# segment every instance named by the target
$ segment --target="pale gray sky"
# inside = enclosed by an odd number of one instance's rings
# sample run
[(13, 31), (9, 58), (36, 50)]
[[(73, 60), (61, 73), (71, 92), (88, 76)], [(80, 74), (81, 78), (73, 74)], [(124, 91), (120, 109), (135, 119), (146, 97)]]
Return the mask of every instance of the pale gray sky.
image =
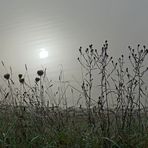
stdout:
[[(127, 46), (131, 45), (135, 46), (139, 43), (148, 45), (148, 0), (0, 0), (0, 60), (3, 60), (7, 65), (11, 65), (16, 71), (23, 71), (25, 62), (29, 66), (31, 70), (38, 68), (43, 64), (48, 68), (49, 72), (54, 75), (60, 64), (62, 64), (65, 70), (69, 75), (76, 74), (79, 66), (77, 60), (78, 50), (79, 46), (87, 47), (89, 44), (93, 43), (96, 48), (100, 48), (106, 38), (109, 42), (110, 48), (112, 55), (117, 56), (127, 51)], [(49, 58), (43, 60), (39, 59), (39, 54), (40, 48), (44, 48), (48, 50), (49, 54)]]

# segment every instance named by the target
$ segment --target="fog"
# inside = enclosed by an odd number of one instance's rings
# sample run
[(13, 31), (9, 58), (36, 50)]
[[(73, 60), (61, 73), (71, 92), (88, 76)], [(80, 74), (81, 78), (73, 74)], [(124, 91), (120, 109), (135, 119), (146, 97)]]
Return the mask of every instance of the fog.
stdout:
[[(148, 1), (146, 0), (105, 0), (76, 0), (72, 1), (66, 0), (61, 1), (57, 0), (53, 1), (49, 0), (0, 0), (0, 58), (8, 67), (11, 66), (15, 73), (24, 72), (24, 65), (27, 64), (31, 75), (43, 66), (47, 68), (50, 78), (57, 77), (57, 76), (62, 64), (67, 80), (73, 80), (73, 76), (79, 79), (77, 76), (80, 72), (80, 66), (77, 60), (79, 46), (86, 47), (90, 44), (94, 44), (94, 48), (100, 48), (105, 40), (108, 40), (109, 44), (110, 52), (114, 57), (118, 57), (122, 53), (126, 54), (128, 45), (136, 47), (138, 43), (147, 45), (148, 41), (148, 28), (147, 30), (148, 22), (147, 18), (148, 10)], [(45, 59), (39, 59), (39, 53), (42, 48), (47, 49), (49, 56)], [(1, 74), (5, 73), (1, 65)]]

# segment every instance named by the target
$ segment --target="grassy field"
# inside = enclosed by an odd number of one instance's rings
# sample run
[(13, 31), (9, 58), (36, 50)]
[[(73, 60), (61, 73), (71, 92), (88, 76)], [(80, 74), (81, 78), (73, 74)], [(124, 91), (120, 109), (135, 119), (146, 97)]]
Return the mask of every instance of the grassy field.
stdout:
[[(39, 108), (30, 108), (31, 112), (27, 111), (27, 107), (22, 106), (12, 108), (11, 106), (4, 108), (4, 105), (1, 109), (0, 118), (0, 147), (22, 147), (26, 148), (33, 147), (59, 147), (63, 148), (67, 147), (75, 147), (73, 148), (81, 147), (91, 148), (108, 147), (127, 147), (131, 148), (140, 147), (147, 147), (148, 141), (148, 137), (147, 128), (144, 126), (142, 131), (139, 131), (139, 125), (136, 115), (132, 122), (131, 128), (128, 124), (124, 129), (120, 128), (120, 121), (116, 121), (114, 117), (110, 117), (111, 120), (110, 133), (109, 137), (106, 129), (101, 129), (101, 121), (94, 115), (95, 119), (94, 123), (90, 124), (88, 120), (87, 116), (79, 115), (68, 114), (68, 118), (67, 115), (66, 110), (61, 111), (45, 108), (39, 113)], [(106, 117), (104, 117), (104, 128), (106, 125)]]
[[(148, 148), (148, 127), (147, 104), (145, 103), (147, 99), (147, 86), (144, 78), (148, 69), (146, 66), (146, 62), (148, 51), (147, 47), (138, 45), (136, 50), (129, 46), (129, 55), (126, 59), (123, 54), (115, 63), (114, 58), (108, 55), (108, 43), (106, 40), (101, 49), (95, 49), (91, 44), (85, 51), (81, 46), (79, 50), (80, 55), (78, 58), (81, 68), (82, 77), (80, 89), (76, 88), (70, 84), (63, 83), (67, 81), (63, 79), (62, 75), (59, 76), (59, 81), (57, 89), (51, 89), (55, 86), (48, 78), (46, 74), (46, 69), (38, 70), (37, 73), (37, 77), (33, 80), (34, 84), (30, 83), (27, 66), (25, 64), (26, 74), (18, 74), (18, 80), (19, 84), (16, 84), (12, 78), (12, 68), (9, 72), (3, 62), (2, 63), (6, 71), (3, 77), (4, 84), (0, 89), (0, 95), (1, 99), (0, 104), (0, 147), (5, 148), (76, 148)], [(73, 97), (74, 92), (79, 97), (75, 99), (75, 105), (69, 105), (67, 93), (69, 90)], [(97, 94), (94, 95), (94, 89), (98, 88)], [(97, 81), (97, 87), (95, 84)], [(128, 64), (127, 59), (130, 64)]]

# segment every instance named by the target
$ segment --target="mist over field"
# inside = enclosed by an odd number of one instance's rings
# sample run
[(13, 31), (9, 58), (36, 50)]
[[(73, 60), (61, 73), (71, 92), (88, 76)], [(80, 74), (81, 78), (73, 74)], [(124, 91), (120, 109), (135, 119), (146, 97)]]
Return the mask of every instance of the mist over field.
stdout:
[[(148, 35), (147, 30), (148, 23), (147, 19), (147, 10), (148, 2), (144, 0), (140, 1), (136, 0), (132, 2), (127, 0), (123, 1), (113, 0), (109, 1), (105, 0), (91, 1), (87, 0), (73, 1), (64, 0), (59, 2), (58, 0), (53, 1), (45, 0), (41, 1), (39, 0), (21, 1), (17, 0), (9, 1), (11, 0), (0, 1), (0, 52), (1, 50), (0, 59), (2, 60), (8, 65), (12, 67), (15, 71), (19, 72), (24, 70), (24, 66), (26, 63), (31, 71), (35, 71), (43, 65), (49, 69), (50, 76), (54, 76), (59, 70), (60, 65), (62, 64), (66, 73), (70, 80), (72, 75), (79, 75), (79, 65), (76, 59), (78, 55), (79, 46), (86, 47), (90, 44), (94, 44), (94, 48), (101, 48), (103, 41), (108, 40), (110, 49), (110, 53), (116, 57), (119, 57), (122, 53), (126, 54), (129, 45), (135, 47), (139, 44), (147, 44)], [(41, 49), (46, 49), (48, 52), (48, 58), (44, 59), (40, 59), (39, 54)]]
[(0, 99), (0, 147), (4, 148), (8, 147), (13, 148), (19, 147), (26, 148), (88, 148), (147, 148), (148, 142), (148, 33), (147, 29), (148, 23), (147, 17), (148, 11), (148, 1), (144, 0), (79, 0), (70, 1), (68, 0), (12, 0), (0, 0)]

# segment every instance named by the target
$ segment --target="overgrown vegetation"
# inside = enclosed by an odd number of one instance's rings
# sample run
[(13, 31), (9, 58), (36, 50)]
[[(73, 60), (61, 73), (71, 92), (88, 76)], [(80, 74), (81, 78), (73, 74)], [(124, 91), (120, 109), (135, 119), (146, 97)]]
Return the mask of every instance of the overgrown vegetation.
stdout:
[[(145, 65), (147, 60), (148, 50), (145, 46), (141, 47), (139, 44), (136, 50), (129, 46), (129, 57), (122, 56), (115, 62), (114, 58), (108, 54), (108, 43), (106, 40), (102, 48), (103, 49), (94, 49), (92, 44), (85, 51), (81, 46), (79, 50), (80, 55), (78, 58), (82, 71), (82, 79), (81, 90), (72, 85), (64, 79), (61, 71), (57, 84), (49, 80), (46, 74), (46, 69), (38, 70), (34, 83), (31, 83), (29, 78), (27, 66), (25, 64), (26, 74), (18, 74), (18, 84), (14, 82), (11, 67), (9, 72), (3, 62), (2, 63), (5, 69), (6, 73), (3, 78), (5, 84), (0, 89), (0, 95), (1, 99), (0, 104), (0, 147), (19, 147), (34, 148), (38, 147), (55, 148), (104, 148), (126, 148), (124, 147), (135, 148), (146, 148), (148, 144), (148, 130), (147, 105), (144, 100), (147, 99), (147, 88), (144, 77), (148, 69)], [(66, 95), (70, 94), (74, 102), (72, 106), (68, 102), (70, 95)], [(57, 88), (54, 87), (56, 84)]]

